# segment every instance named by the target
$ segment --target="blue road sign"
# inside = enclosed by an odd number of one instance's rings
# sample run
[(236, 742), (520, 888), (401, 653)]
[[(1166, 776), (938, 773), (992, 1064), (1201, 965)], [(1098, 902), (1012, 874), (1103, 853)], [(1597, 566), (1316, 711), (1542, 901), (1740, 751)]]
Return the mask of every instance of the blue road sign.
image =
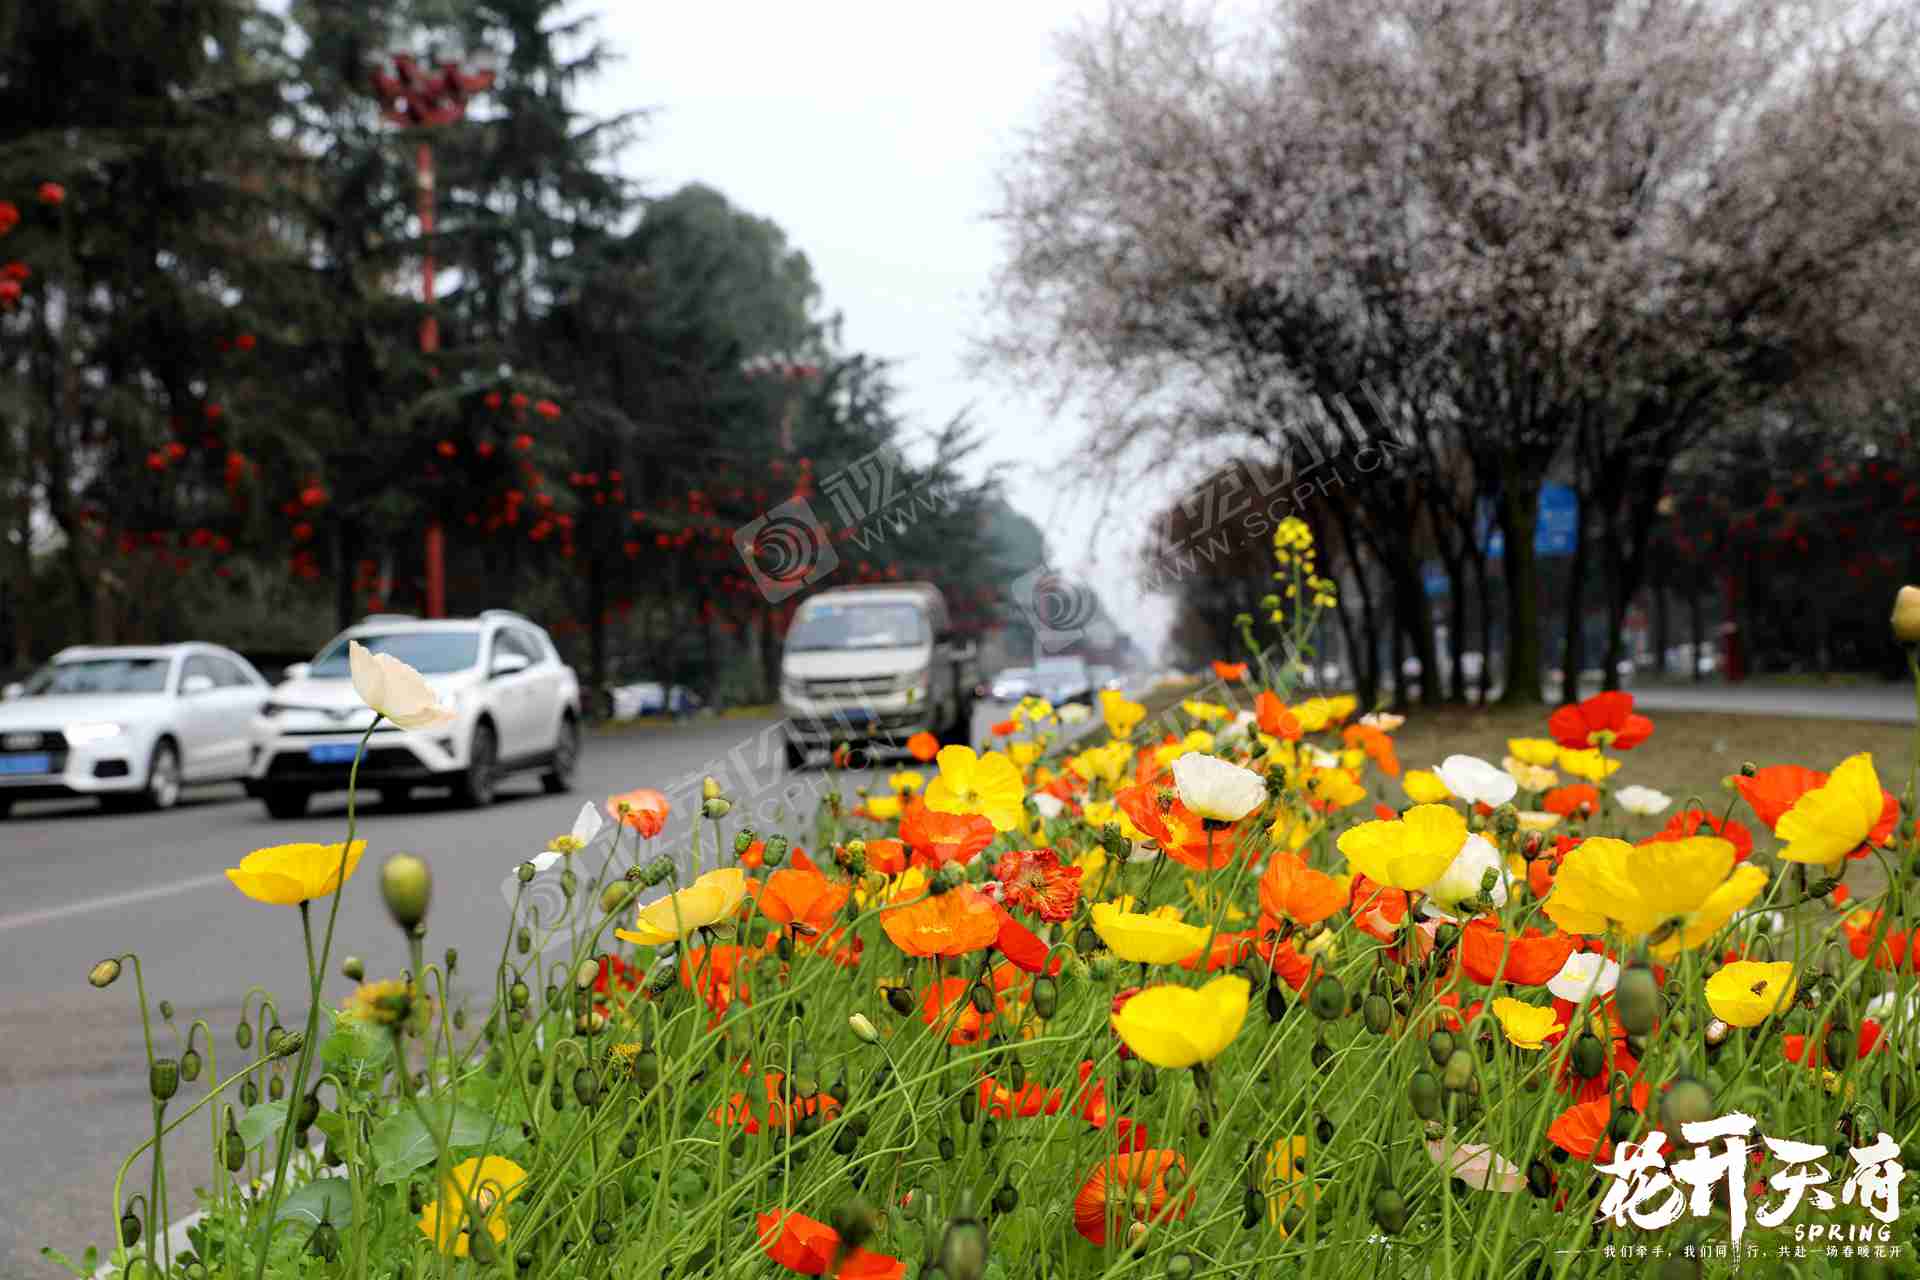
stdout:
[[(1579, 522), (1577, 493), (1569, 487), (1553, 483), (1542, 486), (1537, 506), (1534, 545), (1536, 555), (1543, 557), (1567, 556), (1573, 554)], [(1477, 539), (1489, 559), (1500, 560), (1504, 553), (1504, 535), (1498, 526), (1492, 501), (1483, 500), (1479, 511)]]

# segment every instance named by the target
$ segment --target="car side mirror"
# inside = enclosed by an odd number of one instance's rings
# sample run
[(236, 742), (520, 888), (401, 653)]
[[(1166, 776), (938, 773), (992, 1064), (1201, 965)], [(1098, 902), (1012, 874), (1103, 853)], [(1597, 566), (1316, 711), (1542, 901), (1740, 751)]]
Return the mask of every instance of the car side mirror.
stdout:
[(525, 655), (516, 653), (502, 653), (494, 657), (489, 673), (489, 678), (497, 678), (517, 673), (526, 669), (531, 665), (531, 661)]
[(182, 682), (180, 692), (187, 697), (211, 691), (216, 687), (212, 677), (200, 674), (185, 676)]
[(309, 675), (311, 670), (311, 664), (306, 662), (297, 662), (288, 665), (283, 670), (281, 676), (282, 683), (303, 679)]

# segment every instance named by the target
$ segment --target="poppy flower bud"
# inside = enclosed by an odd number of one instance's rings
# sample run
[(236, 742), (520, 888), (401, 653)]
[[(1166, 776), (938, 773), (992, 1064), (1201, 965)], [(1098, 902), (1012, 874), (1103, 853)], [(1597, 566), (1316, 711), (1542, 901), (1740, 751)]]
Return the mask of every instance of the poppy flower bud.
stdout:
[(1428, 1053), (1436, 1067), (1444, 1067), (1457, 1046), (1454, 1035), (1444, 1028), (1433, 1031), (1427, 1042)]
[(296, 1055), (300, 1052), (304, 1044), (305, 1036), (304, 1032), (289, 1032), (283, 1034), (273, 1056), (282, 1059)]
[(1843, 1024), (1837, 1022), (1828, 1029), (1824, 1044), (1826, 1065), (1836, 1071), (1843, 1070), (1852, 1063), (1857, 1042), (1856, 1036)]
[(960, 1211), (950, 1222), (939, 1248), (938, 1267), (951, 1280), (980, 1280), (985, 1271), (988, 1257), (988, 1239), (985, 1225), (975, 1216), (971, 1195), (963, 1193)]
[(1258, 1189), (1250, 1186), (1243, 1189), (1242, 1225), (1243, 1229), (1252, 1229), (1258, 1226), (1265, 1216), (1265, 1199)]
[(240, 1098), (243, 1108), (249, 1108), (257, 1104), (259, 1097), (259, 1089), (255, 1082), (250, 1078), (243, 1081), (240, 1090)]
[(702, 803), (702, 815), (711, 820), (716, 821), (725, 817), (731, 810), (731, 802), (721, 797), (706, 798)]
[(165, 1102), (172, 1098), (177, 1092), (180, 1076), (180, 1063), (172, 1058), (162, 1058), (153, 1061), (150, 1065), (149, 1078), (151, 1095), (156, 1101)]
[(1623, 1029), (1630, 1035), (1644, 1036), (1651, 1033), (1659, 1018), (1661, 1001), (1652, 971), (1643, 961), (1629, 965), (1620, 975), (1615, 990), (1615, 1004)]
[(1465, 1090), (1474, 1078), (1474, 1060), (1471, 1053), (1465, 1049), (1455, 1049), (1442, 1068), (1441, 1083), (1443, 1088), (1456, 1092)]
[(312, 1126), (317, 1120), (320, 1110), (320, 1104), (317, 1089), (304, 1095), (295, 1116), (295, 1125), (297, 1130), (304, 1130)]
[(243, 1139), (237, 1128), (232, 1108), (227, 1108), (226, 1115), (227, 1122), (219, 1153), (226, 1168), (231, 1173), (237, 1173), (245, 1165), (246, 1151)]
[(857, 1037), (864, 1042), (870, 1044), (877, 1044), (879, 1040), (879, 1033), (873, 1023), (864, 1014), (856, 1012), (849, 1017), (849, 1026)]
[(583, 1107), (592, 1107), (600, 1096), (600, 1084), (597, 1076), (592, 1069), (584, 1066), (576, 1071), (573, 1082), (573, 1089), (576, 1098)]
[(566, 1095), (560, 1080), (556, 1077), (549, 1086), (549, 1097), (550, 1109), (557, 1113), (563, 1111), (565, 1107)]
[(599, 975), (600, 965), (598, 958), (590, 957), (581, 961), (574, 972), (574, 984), (577, 990), (586, 991), (591, 989)]
[(96, 963), (89, 971), (88, 980), (94, 987), (103, 989), (115, 982), (120, 974), (122, 965), (118, 959), (109, 958)]
[(403, 931), (411, 931), (423, 921), (427, 913), (431, 895), (431, 875), (426, 861), (414, 855), (402, 853), (390, 856), (383, 865), (381, 872), (381, 887), (384, 900), (396, 925)]
[(171, 1022), (174, 1014), (174, 1008), (169, 1000), (162, 999), (157, 1002), (157, 1010), (163, 1021)]
[(765, 842), (762, 855), (763, 865), (776, 868), (785, 862), (791, 844), (784, 836), (774, 835), (768, 837)]
[(673, 873), (673, 863), (664, 855), (649, 862), (643, 870), (643, 882), (649, 886), (656, 886), (664, 881)]
[(1104, 982), (1112, 976), (1114, 969), (1114, 961), (1110, 953), (1102, 952), (1092, 957), (1088, 965), (1089, 974), (1094, 980)]
[(202, 1058), (198, 1051), (189, 1047), (182, 1055), (180, 1061), (180, 1076), (183, 1081), (190, 1082), (197, 1080), (202, 1068)]
[(516, 869), (516, 876), (519, 882), (524, 885), (530, 883), (538, 872), (532, 861), (523, 861)]
[(120, 1220), (120, 1234), (123, 1246), (130, 1249), (137, 1245), (142, 1233), (141, 1219), (134, 1213), (133, 1202), (129, 1202)]
[(1682, 1076), (1673, 1083), (1661, 1103), (1661, 1126), (1671, 1135), (1678, 1135), (1685, 1124), (1702, 1122), (1715, 1118), (1715, 1105), (1712, 1091), (1703, 1083), (1692, 1077)]
[(1032, 1007), (1036, 1017), (1043, 1021), (1049, 1020), (1057, 1013), (1058, 988), (1054, 979), (1043, 975), (1035, 979), (1032, 985), (1030, 996)]
[(285, 1096), (287, 1088), (284, 1077), (277, 1074), (270, 1077), (267, 1093), (270, 1101), (281, 1101)]
[(1905, 585), (1898, 591), (1890, 620), (1893, 633), (1897, 641), (1904, 644), (1920, 644), (1920, 586)]
[(458, 962), (457, 948), (448, 947), (445, 952), (443, 959), (445, 973), (450, 976), (455, 972)]
[(1741, 777), (1751, 778), (1757, 775), (1758, 771), (1758, 766), (1751, 760), (1742, 762), (1739, 772)]
[(341, 965), (341, 972), (343, 976), (352, 981), (357, 982), (363, 981), (365, 976), (364, 962), (358, 957), (350, 955), (343, 958)]
[(591, 1234), (595, 1244), (603, 1247), (611, 1243), (614, 1237), (614, 1231), (609, 1220), (601, 1218), (594, 1223)]
[(1378, 994), (1368, 995), (1363, 1004), (1362, 1013), (1364, 1023), (1368, 1030), (1375, 1034), (1384, 1034), (1392, 1023), (1392, 1006), (1388, 999)]
[(515, 941), (516, 949), (519, 954), (525, 955), (530, 953), (532, 948), (532, 936), (530, 930), (524, 926), (517, 930)]
[(323, 1218), (309, 1238), (305, 1251), (310, 1255), (332, 1263), (339, 1255), (339, 1244), (337, 1232), (328, 1219)]
[(953, 1139), (947, 1135), (943, 1135), (938, 1139), (937, 1150), (941, 1161), (950, 1162), (954, 1160), (956, 1153), (956, 1147)]
[(1422, 1070), (1414, 1073), (1409, 1082), (1409, 1097), (1413, 1110), (1419, 1118), (1430, 1121), (1439, 1119), (1442, 1111), (1441, 1083), (1432, 1073)]
[(1340, 1018), (1347, 1010), (1347, 996), (1344, 988), (1337, 977), (1329, 974), (1321, 977), (1315, 982), (1309, 997), (1309, 1005), (1315, 1016), (1326, 1022)]
[(733, 850), (736, 857), (742, 857), (746, 855), (757, 837), (753, 829), (749, 826), (737, 833), (733, 841)]
[(677, 972), (677, 958), (669, 958), (656, 965), (649, 975), (645, 989), (654, 996), (665, 994), (673, 985)]
[(1376, 1191), (1371, 1204), (1372, 1217), (1382, 1232), (1389, 1235), (1398, 1234), (1406, 1225), (1408, 1212), (1405, 1200), (1392, 1186), (1385, 1186)]
[(1003, 1215), (1011, 1213), (1017, 1208), (1019, 1201), (1018, 1191), (1011, 1182), (1006, 1182), (996, 1191), (991, 1202), (995, 1211)]
[(1571, 1055), (1571, 1064), (1576, 1074), (1583, 1079), (1593, 1079), (1602, 1074), (1606, 1066), (1606, 1051), (1600, 1040), (1590, 1032), (1583, 1032), (1574, 1044)]

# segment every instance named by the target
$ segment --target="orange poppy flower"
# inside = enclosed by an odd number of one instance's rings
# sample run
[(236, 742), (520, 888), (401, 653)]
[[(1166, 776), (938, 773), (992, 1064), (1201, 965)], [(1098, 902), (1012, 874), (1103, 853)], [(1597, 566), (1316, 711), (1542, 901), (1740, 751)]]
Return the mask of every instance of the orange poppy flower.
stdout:
[(1521, 936), (1508, 935), (1495, 920), (1481, 918), (1469, 922), (1461, 932), (1458, 948), (1461, 965), (1467, 976), (1477, 983), (1490, 986), (1499, 978), (1510, 984), (1521, 986), (1542, 986), (1555, 976), (1575, 949), (1574, 935), (1565, 933), (1545, 934), (1530, 925)]
[(906, 750), (922, 763), (931, 762), (937, 756), (940, 746), (938, 739), (931, 732), (921, 731), (910, 736), (905, 743)]
[[(1795, 765), (1774, 765), (1759, 769), (1753, 777), (1737, 777), (1734, 784), (1770, 832), (1805, 793), (1823, 786), (1829, 781), (1829, 774)], [(1883, 789), (1883, 805), (1880, 817), (1865, 842), (1847, 856), (1857, 859), (1868, 855), (1868, 846), (1886, 844), (1900, 816), (1899, 800)]]
[(1017, 1117), (1027, 1118), (1057, 1114), (1064, 1101), (1064, 1089), (1058, 1088), (1048, 1089), (1031, 1080), (1016, 1090), (1010, 1090), (990, 1075), (980, 1081), (978, 1098), (981, 1109), (993, 1118), (1002, 1119)]
[(606, 803), (607, 810), (645, 838), (654, 838), (663, 829), (670, 812), (670, 805), (665, 795), (656, 789), (642, 788), (610, 796)]
[(992, 821), (981, 814), (954, 814), (937, 811), (917, 803), (902, 816), (900, 837), (914, 849), (914, 863), (936, 868), (947, 862), (966, 863), (992, 842), (996, 833)]
[(831, 1226), (796, 1212), (758, 1213), (759, 1243), (767, 1256), (779, 1266), (802, 1275), (824, 1276), (837, 1257), (840, 1261), (834, 1280), (902, 1280), (906, 1272), (904, 1261), (856, 1247), (842, 1254), (840, 1237)]
[(737, 997), (745, 1003), (749, 995), (744, 979), (758, 953), (735, 944), (691, 948), (685, 954), (679, 967), (680, 985), (691, 992), (697, 988), (710, 1009), (716, 1014), (725, 1012)]
[[(1561, 1057), (1556, 1072), (1556, 1088), (1581, 1104), (1606, 1097), (1616, 1076), (1624, 1075), (1631, 1078), (1637, 1075), (1639, 1063), (1627, 1049), (1625, 1033), (1610, 997), (1589, 1007), (1590, 1029), (1594, 1031), (1603, 1048), (1602, 1070), (1595, 1077), (1583, 1078), (1574, 1070), (1571, 1055)], [(1576, 1023), (1577, 1006), (1574, 1002), (1556, 999), (1552, 1006), (1557, 1021), (1572, 1029)], [(1548, 1044), (1557, 1045), (1569, 1034), (1579, 1034), (1572, 1030), (1564, 1030), (1549, 1037)]]
[(765, 842), (760, 840), (752, 841), (746, 850), (737, 856), (737, 865), (748, 870), (761, 870), (764, 866), (764, 856)]
[(1597, 811), (1599, 803), (1599, 793), (1593, 785), (1581, 783), (1557, 787), (1546, 792), (1541, 801), (1543, 810), (1572, 819), (1590, 817)]
[(897, 875), (906, 869), (907, 860), (904, 842), (898, 839), (884, 838), (866, 841), (866, 862), (869, 870), (888, 876)]
[(1736, 862), (1743, 862), (1751, 856), (1753, 849), (1753, 835), (1746, 825), (1731, 818), (1723, 820), (1698, 808), (1689, 808), (1673, 814), (1661, 831), (1639, 842), (1643, 845), (1659, 842), (1676, 842), (1699, 834), (1703, 825), (1709, 834), (1725, 839), (1734, 845)]
[[(1207, 952), (1205, 968), (1207, 972), (1214, 972), (1235, 966), (1252, 953), (1257, 941), (1257, 935), (1253, 930), (1236, 932), (1222, 932), (1216, 933)], [(1179, 962), (1181, 967), (1190, 971), (1195, 969), (1201, 957), (1196, 953)]]
[(1259, 882), (1259, 898), (1264, 915), (1276, 921), (1290, 921), (1297, 926), (1311, 926), (1331, 916), (1347, 905), (1347, 892), (1338, 879), (1309, 867), (1299, 855), (1283, 850), (1273, 854)]
[(972, 1003), (971, 990), (974, 984), (970, 978), (947, 978), (928, 985), (921, 995), (921, 1020), (929, 1027), (945, 1027), (947, 1044), (963, 1048), (978, 1043), (986, 1038), (994, 1013), (981, 1013)]
[[(1183, 1219), (1197, 1197), (1192, 1189), (1170, 1204), (1164, 1177), (1169, 1169), (1177, 1167), (1184, 1176), (1186, 1169), (1185, 1159), (1169, 1149), (1150, 1149), (1113, 1157), (1097, 1166), (1086, 1179), (1074, 1200), (1074, 1222), (1076, 1230), (1096, 1247), (1106, 1244), (1110, 1225), (1129, 1232), (1133, 1222), (1158, 1223)], [(1113, 1201), (1118, 1221), (1110, 1223), (1108, 1215), (1110, 1193)]]
[(1011, 851), (1001, 854), (995, 864), (994, 877), (1002, 887), (1002, 900), (1009, 906), (1028, 911), (1047, 922), (1062, 922), (1071, 917), (1079, 895), (1081, 867), (1062, 867), (1058, 853), (1049, 849)]
[(1561, 708), (1553, 713), (1548, 722), (1549, 733), (1560, 746), (1576, 750), (1605, 745), (1623, 751), (1634, 748), (1650, 736), (1654, 727), (1650, 719), (1633, 713), (1633, 694), (1622, 691), (1599, 693), (1578, 703)]
[[(1920, 940), (1910, 930), (1889, 928), (1882, 938), (1874, 962), (1876, 968), (1897, 971), (1903, 967), (1920, 971)], [(1881, 917), (1880, 911), (1855, 911), (1842, 920), (1842, 927), (1847, 936), (1849, 949), (1855, 959), (1865, 959), (1872, 948)]]
[(1349, 748), (1359, 746), (1372, 761), (1389, 777), (1399, 777), (1402, 772), (1392, 738), (1381, 730), (1365, 725), (1351, 725), (1342, 730), (1343, 740)]
[(1184, 806), (1171, 790), (1152, 785), (1142, 784), (1122, 789), (1115, 794), (1115, 800), (1138, 831), (1155, 841), (1168, 856), (1195, 871), (1218, 870), (1232, 861), (1238, 843), (1238, 827), (1230, 826), (1210, 829)]
[[(1816, 1037), (1809, 1037), (1803, 1034), (1787, 1034), (1782, 1037), (1783, 1053), (1787, 1060), (1815, 1069), (1825, 1066), (1825, 1043), (1828, 1027), (1824, 1024)], [(1881, 1026), (1876, 1020), (1868, 1018), (1862, 1020), (1857, 1039), (1856, 1058), (1863, 1059), (1879, 1048), (1885, 1047), (1881, 1040)], [(1807, 1051), (1811, 1042), (1811, 1053)]]
[(1004, 720), (991, 726), (990, 732), (996, 736), (1009, 736), (1018, 731), (1019, 726), (1012, 720)]
[(782, 927), (802, 926), (820, 934), (831, 928), (835, 916), (850, 896), (850, 887), (830, 881), (815, 868), (784, 869), (773, 872), (759, 891), (758, 900), (761, 912)]
[(1230, 663), (1220, 660), (1212, 660), (1211, 667), (1216, 677), (1223, 681), (1234, 682), (1247, 680), (1250, 665), (1246, 662)]
[(1270, 690), (1263, 690), (1255, 697), (1254, 706), (1256, 721), (1261, 731), (1273, 737), (1288, 741), (1297, 741), (1301, 736), (1302, 731), (1298, 720), (1279, 697)]
[[(1607, 1134), (1613, 1113), (1613, 1098), (1604, 1094), (1598, 1098), (1569, 1107), (1554, 1120), (1547, 1133), (1548, 1140), (1576, 1158), (1589, 1161), (1610, 1159), (1613, 1145)], [(1641, 1082), (1633, 1085), (1628, 1099), (1633, 1110), (1644, 1114), (1650, 1093), (1648, 1084)]]
[(975, 889), (963, 885), (943, 894), (933, 894), (911, 904), (883, 911), (881, 926), (898, 948), (908, 955), (924, 957), (957, 957), (994, 945), (1001, 930), (995, 903)]
[(1262, 942), (1254, 949), (1278, 977), (1297, 993), (1303, 991), (1313, 971), (1313, 960), (1301, 950), (1291, 938), (1283, 942), (1272, 940)]
[(994, 945), (1011, 963), (1026, 973), (1037, 975), (1044, 971), (1056, 977), (1061, 971), (1065, 959), (1060, 955), (1053, 955), (1049, 964), (1050, 946), (1019, 921), (1003, 906), (995, 902), (995, 907), (1000, 919), (1000, 927)]
[(1362, 874), (1355, 873), (1350, 887), (1349, 906), (1355, 926), (1379, 940), (1390, 943), (1396, 941), (1408, 909), (1408, 896), (1405, 891), (1377, 885)]

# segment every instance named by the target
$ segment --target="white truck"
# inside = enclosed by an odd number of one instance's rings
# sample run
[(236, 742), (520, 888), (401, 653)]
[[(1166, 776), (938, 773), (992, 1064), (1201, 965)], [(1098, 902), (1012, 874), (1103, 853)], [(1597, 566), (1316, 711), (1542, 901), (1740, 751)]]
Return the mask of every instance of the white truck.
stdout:
[(977, 645), (953, 632), (942, 592), (928, 582), (833, 588), (813, 596), (799, 607), (785, 637), (779, 694), (786, 725), (786, 763), (791, 770), (804, 768), (813, 750), (831, 750), (836, 744), (901, 746), (912, 735), (926, 730), (947, 743), (965, 743), (970, 735), (978, 660)]

